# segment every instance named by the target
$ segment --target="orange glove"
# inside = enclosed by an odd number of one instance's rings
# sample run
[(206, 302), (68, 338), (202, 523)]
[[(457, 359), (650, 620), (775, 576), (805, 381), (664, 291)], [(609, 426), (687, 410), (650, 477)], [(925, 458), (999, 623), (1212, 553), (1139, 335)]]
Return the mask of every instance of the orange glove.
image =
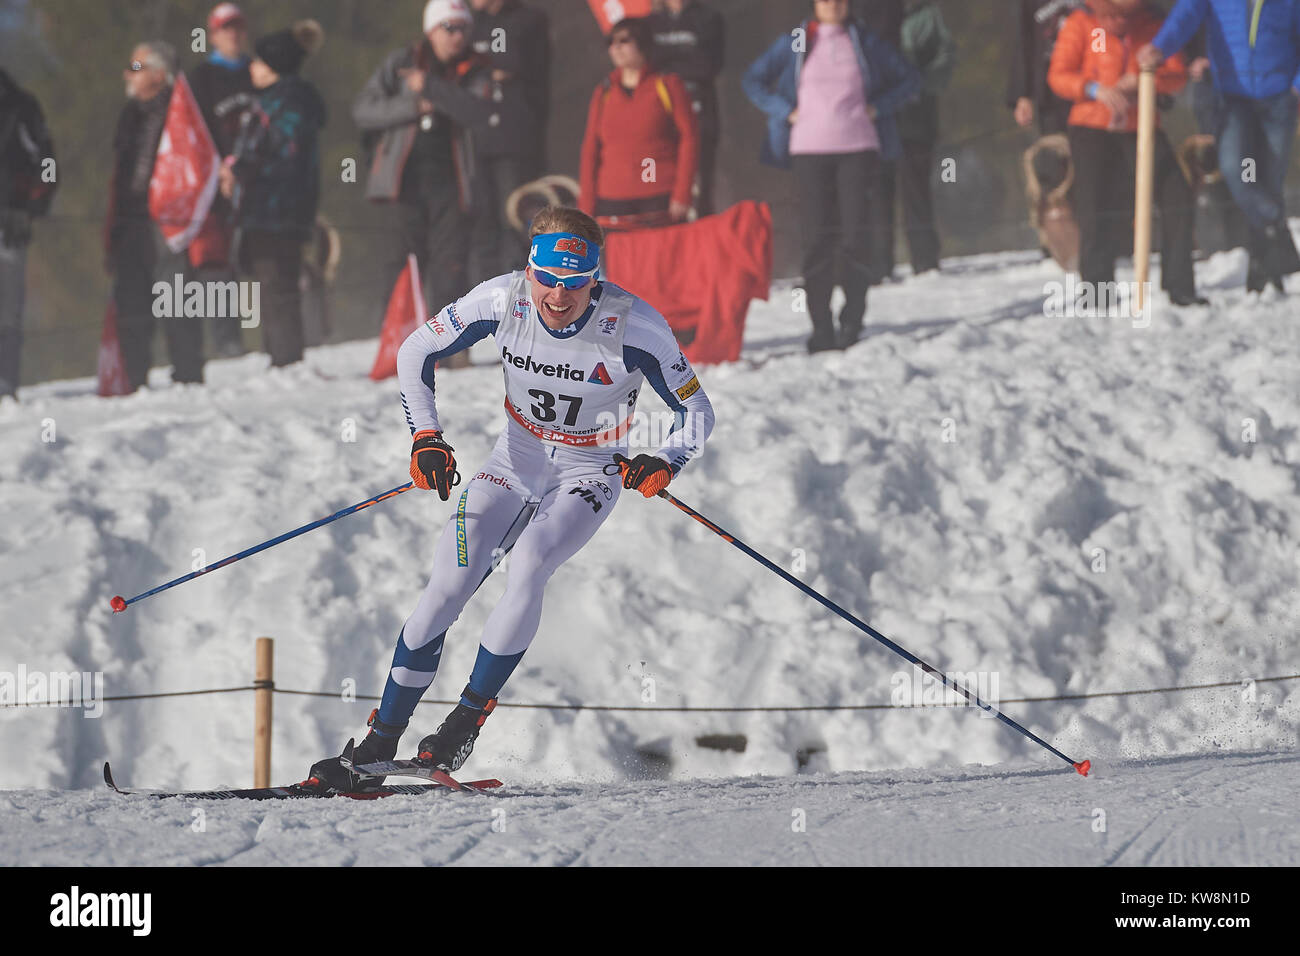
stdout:
[(442, 432), (434, 430), (423, 430), (414, 434), (411, 454), (410, 475), (416, 487), (425, 490), (436, 490), (443, 501), (448, 500), (451, 488), (460, 483), (460, 476), (455, 467), (453, 448), (442, 440)]
[(614, 461), (618, 464), (624, 488), (639, 490), (647, 498), (654, 497), (669, 484), (672, 478), (671, 468), (666, 461), (656, 456), (645, 454), (638, 455), (636, 459), (631, 460), (620, 454), (615, 454)]

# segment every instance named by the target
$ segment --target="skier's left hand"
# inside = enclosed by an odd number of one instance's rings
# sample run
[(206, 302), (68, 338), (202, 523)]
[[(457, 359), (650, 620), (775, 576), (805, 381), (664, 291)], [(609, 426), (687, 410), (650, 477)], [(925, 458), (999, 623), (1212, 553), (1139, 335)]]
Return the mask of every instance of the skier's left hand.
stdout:
[(624, 488), (638, 490), (647, 498), (654, 497), (670, 483), (672, 476), (671, 466), (663, 459), (655, 455), (642, 454), (631, 460), (620, 454), (614, 454), (614, 460), (619, 468)]

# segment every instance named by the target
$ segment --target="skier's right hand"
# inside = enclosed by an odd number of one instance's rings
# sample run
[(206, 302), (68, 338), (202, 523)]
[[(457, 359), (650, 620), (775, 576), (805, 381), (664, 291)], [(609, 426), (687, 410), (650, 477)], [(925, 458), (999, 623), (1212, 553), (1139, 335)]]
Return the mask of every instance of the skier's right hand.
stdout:
[(410, 475), (416, 487), (425, 490), (436, 490), (443, 501), (448, 500), (452, 486), (459, 484), (460, 476), (456, 470), (453, 448), (444, 441), (439, 430), (422, 430), (414, 434), (411, 456)]

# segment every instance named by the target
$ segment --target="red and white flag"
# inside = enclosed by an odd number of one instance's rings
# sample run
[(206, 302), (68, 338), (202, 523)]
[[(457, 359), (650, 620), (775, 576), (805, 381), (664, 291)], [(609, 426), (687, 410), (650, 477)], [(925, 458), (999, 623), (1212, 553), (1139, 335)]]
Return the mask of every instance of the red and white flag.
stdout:
[(608, 35), (614, 24), (625, 18), (637, 18), (649, 15), (652, 9), (652, 0), (588, 0), (591, 9), (599, 24), (602, 34)]
[(398, 351), (405, 340), (427, 318), (420, 280), (418, 264), (414, 255), (410, 253), (406, 266), (399, 276), (391, 293), (382, 326), (379, 351), (370, 374), (371, 379), (377, 381), (396, 375), (396, 360)]
[(171, 251), (178, 252), (186, 248), (202, 227), (217, 191), (220, 157), (191, 89), (183, 74), (177, 74), (156, 156), (149, 191), (149, 212), (158, 225)]
[(98, 396), (108, 397), (128, 394), (131, 391), (122, 355), (116, 325), (116, 313), (114, 301), (110, 298), (105, 312), (98, 356)]

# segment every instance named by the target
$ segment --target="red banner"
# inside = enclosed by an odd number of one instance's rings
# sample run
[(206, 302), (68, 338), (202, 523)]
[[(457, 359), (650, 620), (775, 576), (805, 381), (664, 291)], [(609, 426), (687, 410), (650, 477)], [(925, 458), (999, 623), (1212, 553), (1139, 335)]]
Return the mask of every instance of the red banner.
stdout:
[(377, 381), (396, 375), (396, 360), (398, 351), (407, 337), (427, 319), (416, 257), (408, 254), (408, 263), (398, 278), (389, 299), (381, 332), (380, 347), (370, 374), (371, 379)]
[(644, 299), (664, 316), (670, 325), (684, 340), (694, 335), (682, 350), (693, 363), (716, 363), (736, 360), (740, 354), (746, 317), (751, 299), (768, 297), (771, 283), (772, 255), (772, 220), (768, 204), (745, 200), (720, 213), (675, 226), (614, 232), (607, 236), (605, 250), (608, 279)]
[(588, 0), (592, 12), (597, 20), (603, 35), (607, 35), (614, 24), (623, 19), (648, 16), (652, 9), (652, 0)]
[(169, 103), (167, 115), (157, 151), (149, 191), (149, 213), (157, 223), (170, 249), (175, 252), (185, 249), (203, 226), (217, 189), (220, 157), (184, 74), (178, 74)]
[(124, 395), (131, 391), (120, 347), (116, 325), (116, 313), (114, 301), (110, 298), (105, 311), (98, 357), (98, 395), (104, 397)]

